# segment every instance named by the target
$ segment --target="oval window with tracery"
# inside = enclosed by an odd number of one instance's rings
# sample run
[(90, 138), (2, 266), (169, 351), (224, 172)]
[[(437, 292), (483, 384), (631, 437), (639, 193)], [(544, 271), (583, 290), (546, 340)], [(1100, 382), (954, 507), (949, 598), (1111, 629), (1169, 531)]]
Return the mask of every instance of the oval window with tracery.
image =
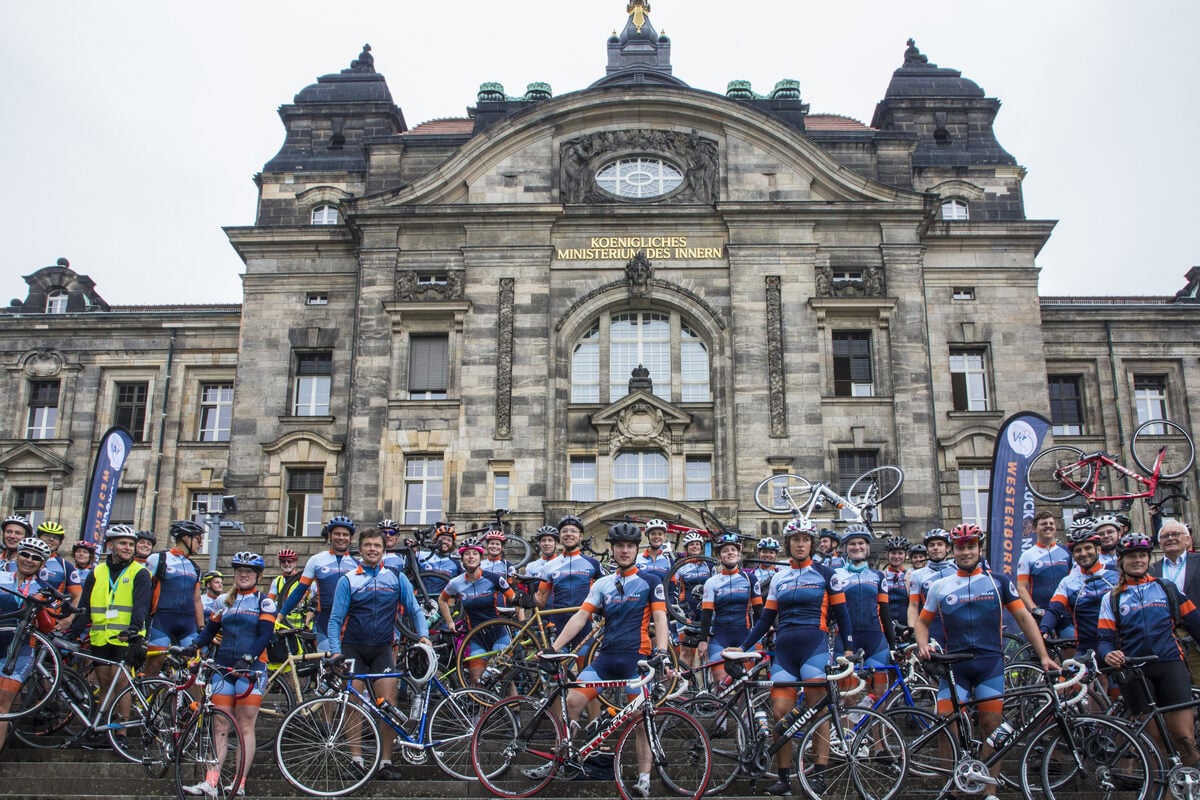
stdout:
[(602, 190), (619, 197), (634, 199), (646, 199), (666, 195), (678, 188), (683, 182), (683, 175), (680, 169), (668, 162), (656, 157), (625, 157), (609, 163), (599, 169), (596, 175), (596, 183)]

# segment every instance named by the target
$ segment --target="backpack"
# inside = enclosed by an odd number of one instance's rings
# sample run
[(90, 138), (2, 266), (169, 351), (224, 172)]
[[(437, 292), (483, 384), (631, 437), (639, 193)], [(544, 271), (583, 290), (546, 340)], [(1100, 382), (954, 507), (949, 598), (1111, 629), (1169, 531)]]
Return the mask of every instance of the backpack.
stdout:
[[(152, 597), (150, 609), (150, 614), (153, 615), (157, 610), (161, 589), (161, 585), (166, 571), (168, 550), (163, 550), (158, 553), (159, 557), (154, 571), (152, 575)], [(200, 573), (199, 569), (195, 563), (189, 556), (185, 556), (185, 560), (191, 564), (198, 582), (200, 577)]]

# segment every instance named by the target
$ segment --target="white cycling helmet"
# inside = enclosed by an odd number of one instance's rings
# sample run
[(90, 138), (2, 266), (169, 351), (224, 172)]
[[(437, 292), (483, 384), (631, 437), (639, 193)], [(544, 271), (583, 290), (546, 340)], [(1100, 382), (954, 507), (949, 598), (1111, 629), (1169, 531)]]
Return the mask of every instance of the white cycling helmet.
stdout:
[(437, 655), (430, 645), (420, 642), (408, 646), (405, 655), (405, 663), (407, 674), (405, 679), (419, 686), (423, 686), (436, 674), (438, 663)]
[(660, 529), (665, 532), (668, 528), (668, 524), (662, 519), (655, 518), (648, 521), (645, 525), (645, 531), (648, 532), (653, 529)]
[(698, 531), (692, 530), (685, 534), (682, 539), (682, 545), (686, 547), (688, 545), (693, 542), (700, 543), (704, 543), (706, 537)]

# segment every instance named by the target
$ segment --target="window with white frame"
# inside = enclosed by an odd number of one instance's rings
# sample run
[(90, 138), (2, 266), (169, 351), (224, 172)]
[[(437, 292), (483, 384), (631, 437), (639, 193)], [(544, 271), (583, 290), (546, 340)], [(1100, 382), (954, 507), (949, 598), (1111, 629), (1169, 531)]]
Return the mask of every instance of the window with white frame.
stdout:
[(149, 383), (145, 382), (122, 382), (116, 384), (116, 401), (114, 417), (114, 423), (124, 427), (130, 434), (134, 443), (147, 441), (146, 428)]
[(980, 348), (951, 348), (949, 358), (952, 388), (953, 408), (957, 411), (990, 411), (986, 362), (986, 351)]
[(510, 473), (506, 471), (498, 471), (493, 473), (493, 508), (502, 509), (506, 509), (510, 508), (511, 491)]
[(969, 220), (969, 207), (966, 201), (959, 199), (949, 199), (941, 203), (940, 208), (940, 216), (942, 220)]
[(327, 416), (330, 412), (331, 382), (332, 378), (332, 353), (328, 351), (296, 353), (293, 416)]
[(633, 497), (650, 497), (667, 499), (669, 495), (669, 465), (665, 455), (657, 451), (622, 451), (613, 460), (613, 499)]
[(871, 347), (871, 334), (867, 331), (833, 331), (832, 336), (832, 348), (834, 395), (842, 397), (874, 397), (873, 373)]
[(313, 292), (306, 295), (306, 305), (319, 306), (329, 305), (329, 296), (327, 292)]
[(230, 441), (233, 392), (233, 385), (230, 381), (219, 383), (202, 383), (200, 389), (200, 410), (199, 441), (212, 442), (226, 442)]
[(698, 501), (711, 500), (713, 495), (712, 484), (712, 461), (709, 455), (688, 455), (685, 460), (685, 499), (689, 501)]
[(426, 525), (440, 520), (442, 513), (444, 463), (441, 456), (408, 456), (405, 466), (403, 523), (411, 525)]
[[(1167, 377), (1163, 375), (1134, 375), (1134, 390), (1137, 424), (1140, 425), (1148, 421), (1169, 418), (1168, 411)], [(1165, 425), (1148, 426), (1144, 433), (1155, 435), (1165, 434)]]
[(674, 312), (616, 312), (600, 316), (572, 345), (571, 401), (577, 403), (610, 403), (626, 396), (632, 371), (641, 365), (648, 370), (655, 395), (674, 402), (708, 402), (711, 396), (709, 347), (695, 329)]
[(570, 460), (570, 481), (569, 496), (572, 501), (583, 502), (594, 502), (598, 500), (597, 485), (597, 465), (595, 457), (583, 456), (572, 456)]
[(952, 287), (952, 300), (959, 301), (972, 301), (976, 299), (975, 287)]
[(47, 294), (45, 312), (48, 314), (63, 314), (67, 313), (69, 296), (66, 291), (60, 289), (53, 290)]
[(337, 208), (332, 205), (325, 204), (313, 208), (311, 215), (311, 225), (337, 225), (340, 221), (339, 214)]
[(25, 517), (35, 529), (45, 518), (45, 512), (47, 496), (46, 486), (13, 487), (13, 513)]
[(60, 395), (60, 380), (38, 380), (30, 382), (29, 408), (26, 432), (26, 439), (51, 439), (55, 437), (58, 416)]
[(412, 334), (409, 338), (409, 398), (430, 400), (439, 399), (446, 399), (449, 380), (449, 333), (434, 333), (432, 334)]
[[(287, 495), (285, 515), (285, 535), (289, 537), (317, 537), (321, 535), (323, 524), (323, 494), (324, 470), (319, 468), (295, 468), (287, 470)], [(218, 496), (204, 501), (210, 503), (220, 503), (222, 499)]]
[(1081, 377), (1077, 375), (1054, 375), (1048, 377), (1048, 384), (1052, 429), (1054, 435), (1081, 435), (1083, 431), (1083, 414), (1081, 388)]
[(958, 469), (961, 522), (975, 524), (986, 532), (988, 524), (988, 500), (990, 492), (990, 469), (973, 467)]

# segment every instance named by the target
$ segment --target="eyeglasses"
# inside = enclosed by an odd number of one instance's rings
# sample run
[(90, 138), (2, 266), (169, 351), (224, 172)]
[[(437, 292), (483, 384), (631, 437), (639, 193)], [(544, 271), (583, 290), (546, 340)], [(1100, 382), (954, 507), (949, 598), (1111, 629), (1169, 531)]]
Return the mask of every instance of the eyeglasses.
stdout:
[(45, 559), (39, 554), (28, 552), (19, 552), (17, 557), (40, 562), (38, 563), (44, 562)]
[(1163, 532), (1159, 534), (1159, 540), (1182, 538), (1185, 536), (1185, 532), (1175, 531), (1171, 531), (1167, 532)]

